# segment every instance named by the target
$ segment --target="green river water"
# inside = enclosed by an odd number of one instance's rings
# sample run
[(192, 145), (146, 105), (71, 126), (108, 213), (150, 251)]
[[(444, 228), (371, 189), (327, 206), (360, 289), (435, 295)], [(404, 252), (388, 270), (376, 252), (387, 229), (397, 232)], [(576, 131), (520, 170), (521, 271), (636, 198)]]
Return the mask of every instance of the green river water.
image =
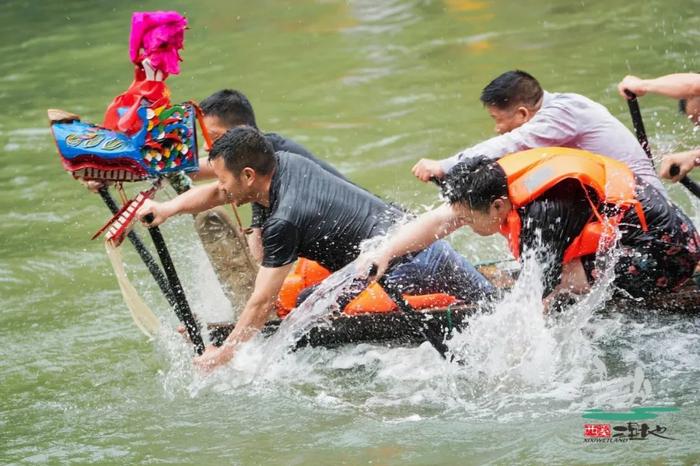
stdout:
[[(700, 0), (626, 1), (363, 0), (275, 1), (8, 1), (0, 9), (0, 346), (0, 464), (499, 464), (700, 463), (700, 318), (687, 316), (633, 317), (613, 312), (578, 321), (546, 323), (527, 285), (504, 302), (495, 314), (477, 321), (469, 333), (456, 338), (469, 364), (463, 369), (441, 362), (429, 347), (390, 349), (368, 345), (331, 350), (304, 350), (270, 361), (261, 342), (251, 344), (230, 367), (204, 381), (192, 372), (189, 351), (174, 333), (174, 317), (133, 252), (124, 252), (128, 269), (141, 293), (167, 325), (162, 335), (149, 343), (132, 324), (100, 241), (88, 240), (110, 215), (97, 197), (86, 192), (63, 171), (47, 127), (46, 108), (61, 107), (98, 123), (109, 101), (129, 85), (132, 71), (127, 54), (131, 11), (177, 8), (189, 18), (181, 75), (168, 79), (174, 100), (200, 99), (225, 86), (243, 90), (254, 104), (260, 127), (296, 139), (366, 188), (419, 210), (439, 202), (434, 188), (415, 181), (409, 170), (419, 157), (441, 158), (492, 135), (492, 123), (477, 100), (481, 88), (502, 71), (520, 67), (537, 76), (547, 90), (580, 92), (604, 104), (627, 125), (631, 121), (614, 85), (627, 73), (649, 76), (700, 69)], [(188, 219), (182, 216), (163, 227), (194, 309), (206, 318), (225, 318), (229, 311)], [(658, 438), (609, 444), (584, 444), (582, 412), (588, 408), (624, 409), (639, 405), (679, 408), (648, 423), (664, 425), (673, 440)], [(640, 101), (655, 154), (697, 145), (697, 136), (670, 99), (648, 96)], [(465, 231), (452, 238), (457, 248), (473, 261), (507, 257), (502, 240), (477, 238)], [(633, 400), (635, 369), (649, 381), (645, 399)], [(672, 186), (671, 195), (696, 219), (695, 208), (681, 187)]]

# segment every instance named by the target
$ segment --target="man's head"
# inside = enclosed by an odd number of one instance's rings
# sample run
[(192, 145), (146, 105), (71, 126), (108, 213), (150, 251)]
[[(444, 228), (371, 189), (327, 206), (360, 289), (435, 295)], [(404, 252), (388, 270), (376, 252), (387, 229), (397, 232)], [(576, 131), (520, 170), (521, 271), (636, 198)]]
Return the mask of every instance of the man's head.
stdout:
[(687, 99), (683, 99), (679, 100), (679, 108), (680, 112), (684, 114), (692, 121), (695, 126), (700, 126), (700, 96), (695, 96)]
[(495, 131), (500, 134), (507, 133), (529, 121), (539, 109), (542, 103), (543, 91), (537, 80), (525, 71), (515, 70), (504, 73), (493, 80), (483, 89), (480, 99), (495, 122)]
[(229, 130), (213, 143), (209, 156), (209, 160), (219, 182), (219, 189), (225, 193), (228, 200), (239, 205), (258, 200), (267, 195), (266, 190), (276, 164), (273, 147), (257, 129), (247, 126), (239, 126)]
[(479, 235), (486, 236), (498, 233), (501, 225), (506, 221), (507, 216), (511, 209), (511, 204), (508, 198), (507, 178), (503, 169), (496, 161), (483, 156), (478, 156), (464, 161), (455, 166), (447, 175), (442, 185), (443, 195), (457, 214), (460, 220), (473, 229)]
[(252, 127), (257, 129), (254, 111), (250, 102), (246, 96), (240, 91), (228, 89), (224, 89), (216, 92), (202, 101), (200, 106), (204, 115), (204, 122), (210, 134), (213, 141), (215, 141), (219, 138), (228, 130), (235, 127), (244, 125)]

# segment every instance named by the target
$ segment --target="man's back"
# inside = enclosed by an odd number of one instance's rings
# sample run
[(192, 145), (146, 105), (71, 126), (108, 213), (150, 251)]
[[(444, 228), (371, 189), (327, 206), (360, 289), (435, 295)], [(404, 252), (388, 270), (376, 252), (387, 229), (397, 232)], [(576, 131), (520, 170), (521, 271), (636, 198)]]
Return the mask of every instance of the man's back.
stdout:
[(651, 162), (632, 133), (603, 106), (581, 95), (572, 93), (552, 93), (544, 92), (541, 106), (530, 120), (515, 129), (468, 148), (441, 163), (445, 172), (449, 171), (461, 159), (481, 155), (496, 158), (512, 153), (540, 147), (568, 147), (580, 149), (614, 158), (628, 165), (635, 174), (666, 196), (666, 191), (656, 174)]
[[(647, 226), (645, 231), (634, 208), (627, 210), (622, 217), (619, 229), (621, 235), (619, 243), (623, 251), (617, 259), (615, 283), (636, 296), (643, 296), (658, 288), (672, 288), (691, 276), (700, 255), (700, 239), (692, 223), (675, 204), (666, 201), (658, 191), (647, 184), (637, 184), (636, 197), (642, 205)], [(520, 235), (520, 251), (531, 251), (542, 265), (545, 289), (545, 294), (551, 292), (560, 280), (564, 255), (566, 250), (590, 220), (593, 212), (587, 195), (578, 181), (565, 180), (518, 210), (523, 225)], [(595, 266), (595, 255), (581, 257), (586, 272), (590, 274)]]
[(263, 225), (263, 243), (264, 253), (262, 265), (266, 267), (278, 267), (292, 262), (301, 256), (317, 261), (331, 270), (337, 270), (351, 261), (358, 255), (360, 242), (366, 239), (383, 233), (403, 215), (401, 211), (362, 189), (327, 172), (317, 165), (296, 154), (277, 153), (277, 163), (270, 187), (270, 206), (267, 219)]
[(545, 93), (542, 108), (533, 119), (533, 123), (540, 116), (543, 124), (554, 125), (555, 128), (570, 125), (575, 128), (574, 135), (563, 145), (611, 157), (623, 162), (638, 176), (644, 181), (665, 194), (665, 189), (656, 174), (652, 163), (633, 134), (602, 105), (582, 95), (571, 93)]
[(314, 156), (310, 151), (300, 144), (291, 139), (285, 137), (277, 133), (271, 132), (273, 133), (265, 133), (265, 137), (273, 146), (275, 152), (285, 152), (297, 154), (317, 164), (330, 173), (342, 179), (347, 181), (347, 178), (330, 164)]
[[(281, 153), (286, 154), (291, 153), (296, 154), (316, 164), (329, 173), (345, 181), (349, 181), (345, 176), (328, 163), (314, 156), (308, 149), (296, 142), (277, 133), (265, 133), (264, 135), (268, 142), (272, 144), (275, 153)], [(263, 224), (267, 217), (267, 210), (258, 204), (253, 202), (252, 207), (252, 212), (251, 227), (256, 228), (260, 228)]]

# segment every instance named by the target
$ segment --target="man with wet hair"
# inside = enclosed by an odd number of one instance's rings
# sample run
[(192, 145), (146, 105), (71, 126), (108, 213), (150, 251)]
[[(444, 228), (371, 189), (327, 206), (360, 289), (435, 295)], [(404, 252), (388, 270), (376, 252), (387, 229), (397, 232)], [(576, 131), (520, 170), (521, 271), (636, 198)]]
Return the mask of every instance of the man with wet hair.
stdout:
[(544, 91), (537, 80), (526, 71), (514, 70), (503, 73), (488, 84), (482, 91), (481, 101), (495, 122), (495, 131), (500, 135), (461, 151), (452, 157), (442, 160), (421, 159), (412, 169), (413, 174), (422, 181), (443, 177), (459, 162), (483, 153), (495, 159), (511, 153), (539, 147), (557, 146), (581, 149), (614, 158), (623, 162), (646, 183), (652, 185), (666, 197), (666, 191), (654, 170), (651, 162), (632, 133), (603, 106), (581, 95), (572, 93), (551, 93)]
[[(627, 90), (639, 97), (652, 93), (679, 99), (679, 110), (688, 117), (695, 126), (700, 126), (700, 73), (675, 73), (651, 79), (644, 79), (631, 75), (626, 76), (618, 85), (618, 92), (625, 98), (629, 98), (624, 91)], [(659, 173), (664, 178), (677, 182), (686, 176), (691, 170), (700, 165), (700, 148), (687, 151), (664, 155)], [(671, 175), (671, 168), (675, 164), (679, 169), (677, 174)]]
[[(366, 239), (385, 234), (391, 226), (404, 217), (404, 213), (364, 190), (325, 171), (318, 165), (296, 154), (275, 152), (272, 145), (262, 133), (252, 127), (240, 126), (228, 131), (215, 142), (208, 158), (219, 182), (196, 187), (172, 200), (162, 203), (147, 201), (137, 213), (140, 218), (151, 212), (154, 216), (153, 224), (157, 225), (176, 214), (199, 212), (227, 202), (239, 205), (251, 202), (257, 202), (268, 211), (262, 227), (263, 258), (255, 283), (255, 287), (233, 331), (220, 349), (209, 349), (196, 361), (201, 367), (210, 368), (223, 364), (232, 358), (239, 343), (246, 341), (263, 326), (285, 278), (296, 260), (301, 257), (314, 260), (334, 272), (354, 260), (360, 252), (360, 243)], [(494, 290), (487, 280), (445, 242), (437, 242), (425, 250), (400, 259), (388, 274), (389, 282), (407, 293), (422, 294), (444, 292), (469, 302), (491, 295)]]
[[(247, 126), (258, 129), (253, 108), (249, 100), (241, 91), (229, 89), (223, 89), (212, 94), (201, 102), (200, 106), (204, 115), (204, 123), (210, 134), (212, 141), (217, 141), (227, 130), (240, 126)], [(276, 133), (264, 133), (265, 138), (270, 142), (275, 152), (297, 154), (311, 161), (333, 175), (347, 181), (345, 177), (330, 164), (315, 157), (309, 150), (292, 140)], [(260, 204), (253, 202), (251, 206), (252, 210), (252, 219), (247, 238), (247, 242), (254, 259), (258, 262), (262, 259), (261, 230), (266, 215), (265, 210)], [(200, 158), (199, 172), (189, 175), (196, 181), (215, 178), (212, 166), (205, 158)]]
[(615, 285), (636, 297), (671, 291), (691, 278), (700, 256), (700, 239), (691, 221), (673, 204), (664, 200), (657, 190), (644, 183), (623, 164), (609, 158), (578, 150), (562, 149), (537, 149), (509, 155), (498, 160), (484, 156), (471, 157), (457, 164), (447, 175), (442, 185), (445, 204), (420, 216), (400, 229), (380, 250), (362, 259), (363, 264), (371, 261), (376, 263), (379, 277), (393, 258), (424, 248), (463, 226), (469, 226), (478, 235), (504, 234), (515, 258), (531, 255), (542, 265), (545, 304), (560, 292), (583, 293), (601, 272), (596, 267), (595, 257), (600, 246), (607, 250), (614, 237), (605, 232), (605, 225), (616, 225), (620, 233), (621, 254), (615, 266)]

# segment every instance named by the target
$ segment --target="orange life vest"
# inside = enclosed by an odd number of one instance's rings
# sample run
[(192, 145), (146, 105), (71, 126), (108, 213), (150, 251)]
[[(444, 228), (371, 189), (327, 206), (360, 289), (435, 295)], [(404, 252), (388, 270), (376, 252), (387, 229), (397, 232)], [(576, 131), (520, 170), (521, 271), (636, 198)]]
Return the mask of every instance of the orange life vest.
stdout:
[[(283, 318), (296, 306), (297, 299), (301, 291), (305, 288), (319, 283), (330, 275), (329, 271), (316, 262), (304, 258), (300, 258), (284, 281), (276, 303), (276, 309), (278, 317)], [(379, 284), (373, 283), (349, 303), (344, 310), (344, 314), (353, 315), (368, 313), (380, 313), (391, 312), (397, 309), (396, 305), (384, 291)], [(424, 295), (403, 295), (413, 309), (426, 309), (438, 307), (446, 307), (456, 302), (456, 298), (446, 294), (437, 293)]]
[(517, 260), (520, 255), (520, 241), (521, 219), (516, 209), (528, 204), (562, 181), (568, 179), (578, 180), (585, 189), (590, 188), (597, 194), (599, 202), (618, 207), (620, 213), (613, 216), (603, 217), (590, 199), (593, 216), (565, 251), (563, 261), (567, 263), (577, 258), (596, 253), (601, 239), (606, 243), (601, 246), (606, 247), (614, 240), (614, 232), (619, 224), (623, 214), (630, 208), (635, 208), (643, 230), (647, 230), (646, 219), (640, 202), (636, 199), (635, 190), (636, 183), (633, 172), (622, 162), (600, 155), (577, 149), (554, 147), (527, 150), (502, 157), (498, 162), (506, 173), (508, 185), (508, 196), (513, 208), (501, 228), (501, 233), (507, 238), (511, 251)]

